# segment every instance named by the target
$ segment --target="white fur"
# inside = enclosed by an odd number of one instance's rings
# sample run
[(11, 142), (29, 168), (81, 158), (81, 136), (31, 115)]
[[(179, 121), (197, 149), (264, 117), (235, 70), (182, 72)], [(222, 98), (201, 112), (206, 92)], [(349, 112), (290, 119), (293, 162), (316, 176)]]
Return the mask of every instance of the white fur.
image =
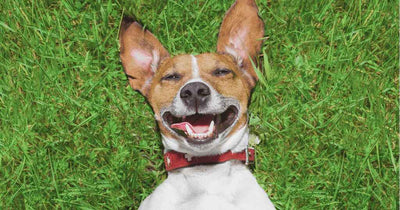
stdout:
[(275, 209), (264, 190), (258, 184), (255, 178), (244, 164), (239, 161), (229, 161), (221, 164), (198, 166), (178, 169), (168, 173), (168, 178), (148, 197), (144, 200), (138, 210), (178, 210), (182, 209), (195, 210), (230, 210), (234, 209), (253, 210), (258, 210)]
[(199, 73), (199, 68), (196, 57), (193, 55), (191, 55), (192, 61), (192, 78), (200, 78)]

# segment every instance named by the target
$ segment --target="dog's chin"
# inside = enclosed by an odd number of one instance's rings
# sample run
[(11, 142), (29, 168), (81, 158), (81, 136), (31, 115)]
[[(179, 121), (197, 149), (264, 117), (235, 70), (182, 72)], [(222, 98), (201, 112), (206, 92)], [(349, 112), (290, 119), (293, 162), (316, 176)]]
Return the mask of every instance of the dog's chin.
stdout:
[(183, 116), (175, 115), (168, 111), (164, 112), (162, 115), (163, 124), (172, 135), (177, 137), (177, 139), (183, 139), (188, 145), (194, 149), (203, 151), (210, 149), (219, 142), (223, 138), (228, 134), (238, 120), (238, 116), (239, 110), (236, 106), (232, 105), (227, 108), (219, 112), (209, 113), (195, 113), (191, 115)]

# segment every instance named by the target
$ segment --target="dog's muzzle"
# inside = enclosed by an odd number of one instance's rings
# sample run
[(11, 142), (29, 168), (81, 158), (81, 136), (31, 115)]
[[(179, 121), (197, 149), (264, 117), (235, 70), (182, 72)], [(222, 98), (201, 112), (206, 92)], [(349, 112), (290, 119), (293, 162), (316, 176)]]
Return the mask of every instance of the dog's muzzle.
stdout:
[(163, 124), (173, 133), (178, 136), (185, 138), (189, 143), (198, 144), (206, 144), (217, 138), (228, 131), (234, 124), (237, 121), (239, 112), (239, 105), (238, 101), (232, 98), (228, 98), (221, 95), (204, 82), (198, 81), (185, 84), (178, 93), (172, 105), (164, 110), (161, 115), (162, 115)]

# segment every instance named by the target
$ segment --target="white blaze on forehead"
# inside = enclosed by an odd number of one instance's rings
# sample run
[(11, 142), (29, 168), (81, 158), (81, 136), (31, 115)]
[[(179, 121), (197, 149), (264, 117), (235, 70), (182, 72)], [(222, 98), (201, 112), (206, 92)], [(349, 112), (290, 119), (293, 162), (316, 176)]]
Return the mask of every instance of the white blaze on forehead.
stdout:
[(199, 69), (196, 57), (193, 55), (191, 55), (192, 61), (192, 78), (199, 78)]

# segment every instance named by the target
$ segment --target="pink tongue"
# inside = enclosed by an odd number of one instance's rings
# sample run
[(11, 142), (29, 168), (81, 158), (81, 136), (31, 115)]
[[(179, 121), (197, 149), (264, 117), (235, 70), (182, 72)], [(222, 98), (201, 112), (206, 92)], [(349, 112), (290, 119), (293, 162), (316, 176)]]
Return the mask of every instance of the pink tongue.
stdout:
[(198, 134), (199, 133), (206, 133), (208, 130), (209, 125), (196, 125), (194, 126), (192, 125), (188, 122), (183, 122), (181, 123), (176, 123), (171, 125), (171, 128), (173, 128), (188, 132), (186, 128), (186, 125), (194, 131), (194, 133)]
[(208, 130), (210, 124), (213, 119), (213, 115), (204, 115), (198, 116), (200, 115), (196, 115), (187, 117), (186, 118), (184, 122), (176, 123), (172, 124), (171, 127), (172, 128), (181, 130), (189, 133), (186, 128), (187, 127), (193, 131), (192, 133), (196, 133), (197, 134), (202, 133), (206, 133)]

